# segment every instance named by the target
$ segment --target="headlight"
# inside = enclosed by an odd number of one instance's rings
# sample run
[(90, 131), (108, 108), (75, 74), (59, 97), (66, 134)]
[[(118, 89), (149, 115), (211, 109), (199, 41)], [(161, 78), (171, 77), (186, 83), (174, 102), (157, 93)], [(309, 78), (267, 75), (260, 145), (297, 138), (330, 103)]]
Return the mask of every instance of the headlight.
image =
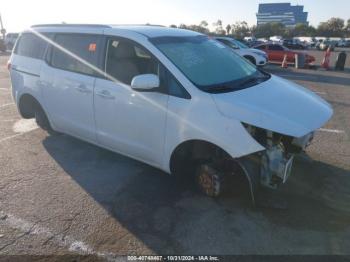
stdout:
[(262, 57), (267, 58), (267, 54), (262, 53), (253, 51), (253, 53), (257, 55)]

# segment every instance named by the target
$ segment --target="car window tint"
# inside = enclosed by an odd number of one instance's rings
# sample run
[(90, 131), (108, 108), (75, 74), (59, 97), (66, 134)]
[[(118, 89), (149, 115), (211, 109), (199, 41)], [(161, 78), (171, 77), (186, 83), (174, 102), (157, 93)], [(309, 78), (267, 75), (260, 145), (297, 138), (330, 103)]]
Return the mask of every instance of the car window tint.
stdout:
[(43, 39), (38, 36), (31, 33), (25, 33), (21, 35), (21, 36), (15, 50), (14, 49), (14, 53), (19, 55), (37, 59), (42, 59), (44, 55), (47, 45), (47, 44)]
[(282, 46), (276, 45), (269, 45), (269, 50), (278, 51), (283, 51), (284, 50)]
[(98, 57), (98, 50), (102, 47), (98, 44), (99, 40), (99, 36), (91, 35), (59, 34), (55, 36), (54, 42), (59, 46), (53, 48), (51, 56), (51, 62), (52, 66), (65, 70), (91, 75), (96, 74), (94, 67), (97, 67)]
[(185, 98), (188, 99), (191, 97), (190, 95), (180, 83), (168, 72), (168, 79), (167, 84), (168, 90), (168, 94), (174, 96), (181, 98)]
[(158, 62), (153, 58), (149, 52), (137, 44), (130, 41), (124, 40), (114, 39), (110, 39), (108, 42), (107, 54), (106, 59), (106, 73), (116, 79), (126, 84), (130, 85), (133, 77), (143, 74), (154, 74), (159, 75), (158, 69)]
[(261, 45), (259, 46), (254, 47), (261, 50), (265, 50), (266, 49), (266, 45)]

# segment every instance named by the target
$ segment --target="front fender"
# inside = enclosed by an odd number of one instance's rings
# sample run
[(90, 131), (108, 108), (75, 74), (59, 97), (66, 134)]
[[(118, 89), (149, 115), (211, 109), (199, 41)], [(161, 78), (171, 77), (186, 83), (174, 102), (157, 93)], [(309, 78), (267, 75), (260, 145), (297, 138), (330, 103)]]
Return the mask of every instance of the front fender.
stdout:
[(191, 140), (202, 140), (218, 146), (229, 154), (232, 158), (237, 158), (266, 149), (261, 145), (250, 135), (239, 121), (223, 116), (217, 109), (210, 95), (203, 93), (203, 96), (189, 100), (170, 97), (168, 105), (168, 114), (165, 134), (165, 142), (163, 160), (163, 169), (170, 172), (170, 167), (169, 165), (171, 156), (176, 147), (182, 143)]

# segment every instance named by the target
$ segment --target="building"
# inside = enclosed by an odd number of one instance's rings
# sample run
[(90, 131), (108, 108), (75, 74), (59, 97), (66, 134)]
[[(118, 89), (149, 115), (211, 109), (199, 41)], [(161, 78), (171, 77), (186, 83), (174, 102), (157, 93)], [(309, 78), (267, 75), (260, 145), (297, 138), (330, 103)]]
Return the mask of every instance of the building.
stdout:
[(309, 12), (304, 12), (304, 6), (299, 5), (293, 6), (289, 3), (268, 3), (266, 4), (259, 4), (259, 9), (257, 15), (256, 13), (257, 19), (257, 25), (274, 22), (281, 23), (287, 26), (292, 27), (299, 23), (302, 23), (308, 25), (307, 17)]

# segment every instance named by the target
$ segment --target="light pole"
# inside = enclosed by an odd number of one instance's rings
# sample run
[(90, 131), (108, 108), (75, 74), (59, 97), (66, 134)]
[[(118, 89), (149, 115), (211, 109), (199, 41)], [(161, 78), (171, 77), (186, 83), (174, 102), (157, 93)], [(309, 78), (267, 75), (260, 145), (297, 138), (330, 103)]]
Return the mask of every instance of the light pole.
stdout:
[(3, 36), (3, 40), (4, 38), (5, 40), (6, 30), (3, 26), (3, 24), (1, 14), (0, 15), (0, 23), (1, 31), (0, 31)]

